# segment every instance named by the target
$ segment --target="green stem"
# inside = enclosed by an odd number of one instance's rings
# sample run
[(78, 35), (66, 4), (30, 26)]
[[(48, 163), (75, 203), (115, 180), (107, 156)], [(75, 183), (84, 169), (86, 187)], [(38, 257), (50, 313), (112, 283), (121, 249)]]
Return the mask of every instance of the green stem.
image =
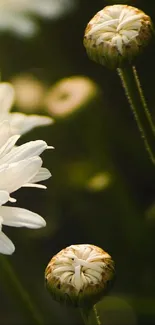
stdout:
[(155, 131), (155, 127), (153, 122), (152, 119), (151, 115), (149, 111), (147, 103), (144, 96), (142, 86), (141, 86), (137, 71), (135, 66), (132, 67), (132, 68), (135, 79), (139, 94), (140, 95), (142, 104), (146, 115), (149, 122), (150, 126), (153, 131), (154, 133)]
[(18, 307), (20, 310), (22, 309), (29, 322), (31, 322), (31, 324), (43, 325), (44, 323), (42, 316), (41, 317), (40, 312), (35, 305), (32, 300), (28, 293), (22, 285), (17, 276), (12, 266), (9, 262), (5, 257), (1, 255), (0, 258), (0, 277), (2, 281), (3, 284), (6, 284), (7, 288), (13, 293), (14, 299), (17, 298), (20, 306), (20, 309), (18, 305)]
[(155, 164), (155, 130), (150, 113), (149, 112), (140, 84), (135, 68), (128, 65), (118, 69), (118, 73), (120, 77), (128, 100), (131, 108), (133, 112), (139, 130), (144, 141), (145, 147), (153, 164)]
[(90, 309), (86, 309), (82, 308), (80, 309), (81, 315), (83, 319), (85, 325), (101, 325), (101, 322), (99, 316), (97, 312), (96, 306), (95, 305)]

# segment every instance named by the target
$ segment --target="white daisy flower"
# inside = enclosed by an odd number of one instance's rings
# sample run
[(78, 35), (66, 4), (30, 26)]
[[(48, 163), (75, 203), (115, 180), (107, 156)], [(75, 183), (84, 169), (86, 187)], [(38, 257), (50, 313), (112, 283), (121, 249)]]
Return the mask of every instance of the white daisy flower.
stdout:
[(74, 306), (93, 305), (104, 295), (109, 283), (112, 279), (114, 275), (114, 263), (110, 255), (100, 248), (96, 246), (87, 244), (81, 244), (79, 245), (72, 245), (62, 250), (56, 255), (52, 258), (47, 267), (45, 271), (45, 276), (47, 287), (54, 299), (60, 302), (64, 302), (67, 304), (73, 304)]
[(38, 126), (44, 126), (53, 123), (53, 119), (50, 118), (50, 117), (33, 114), (29, 115), (23, 114), (25, 113), (10, 112), (10, 110), (15, 100), (15, 93), (14, 89), (10, 83), (4, 82), (5, 83), (0, 83), (0, 122), (4, 120), (8, 120), (10, 124), (12, 133), (15, 134), (23, 134)]
[(84, 45), (86, 49), (88, 56), (93, 60), (99, 63), (107, 66), (111, 68), (115, 68), (121, 65), (126, 61), (131, 62), (146, 46), (150, 40), (152, 35), (153, 29), (152, 23), (150, 17), (140, 10), (134, 7), (126, 5), (113, 5), (106, 7), (100, 11), (91, 19), (86, 28), (84, 38)]
[(2, 206), (9, 201), (16, 202), (16, 200), (10, 196), (14, 192), (24, 186), (31, 186), (35, 187), (46, 188), (45, 186), (40, 184), (35, 183), (48, 179), (51, 175), (48, 169), (42, 167), (42, 159), (38, 156), (45, 150), (49, 148), (45, 142), (41, 140), (33, 141), (24, 144), (20, 146), (15, 146), (16, 143), (20, 136), (18, 135), (12, 135), (11, 129), (8, 121), (3, 121), (0, 125), (0, 253), (7, 254), (12, 254), (15, 249), (14, 245), (8, 237), (3, 233), (2, 229), (2, 225), (20, 227), (37, 228), (44, 227), (46, 224), (45, 220), (37, 214), (27, 210), (15, 207)]
[(75, 8), (77, 4), (77, 0), (20, 0), (0, 0), (0, 30), (8, 30), (16, 34), (26, 36), (32, 36), (36, 32), (38, 28), (36, 23), (32, 17), (37, 16), (50, 19), (56, 19), (61, 16), (71, 11)]

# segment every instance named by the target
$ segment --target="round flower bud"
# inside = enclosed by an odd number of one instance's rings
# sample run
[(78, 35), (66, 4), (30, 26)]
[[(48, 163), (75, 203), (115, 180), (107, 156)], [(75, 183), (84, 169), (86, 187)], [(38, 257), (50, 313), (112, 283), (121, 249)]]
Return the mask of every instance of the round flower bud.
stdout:
[(91, 19), (86, 28), (84, 38), (84, 45), (86, 49), (88, 56), (93, 60), (112, 69), (122, 66), (126, 62), (131, 63), (136, 56), (139, 55), (149, 42), (151, 38), (153, 31), (153, 26), (150, 17), (140, 10), (134, 7), (126, 5), (117, 5), (107, 6), (100, 11)]
[(80, 244), (78, 245), (72, 245), (62, 250), (56, 255), (52, 258), (47, 267), (45, 273), (46, 284), (53, 298), (57, 301), (70, 305), (77, 307), (81, 307), (92, 306), (104, 296), (114, 275), (114, 263), (110, 255), (100, 248), (96, 246), (87, 244)]

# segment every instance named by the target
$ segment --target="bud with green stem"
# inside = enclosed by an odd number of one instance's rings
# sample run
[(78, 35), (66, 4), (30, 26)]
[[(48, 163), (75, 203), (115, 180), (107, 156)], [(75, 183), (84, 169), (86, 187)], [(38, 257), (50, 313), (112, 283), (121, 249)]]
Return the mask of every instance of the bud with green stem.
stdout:
[(155, 164), (155, 130), (142, 89), (136, 69), (133, 65), (135, 58), (141, 54), (151, 40), (153, 33), (153, 25), (150, 17), (140, 10), (134, 7), (119, 4), (106, 7), (97, 13), (89, 22), (85, 30), (84, 43), (88, 56), (93, 60), (111, 69), (116, 69), (120, 77), (128, 100), (136, 120), (137, 124), (142, 136), (146, 148), (153, 163)]
[(95, 305), (106, 293), (114, 277), (114, 263), (110, 255), (100, 248), (96, 246), (87, 244), (80, 244), (78, 245), (72, 245), (62, 250), (51, 259), (45, 271), (46, 286), (54, 299), (59, 302), (79, 308), (85, 324), (99, 325), (100, 321), (96, 310)]

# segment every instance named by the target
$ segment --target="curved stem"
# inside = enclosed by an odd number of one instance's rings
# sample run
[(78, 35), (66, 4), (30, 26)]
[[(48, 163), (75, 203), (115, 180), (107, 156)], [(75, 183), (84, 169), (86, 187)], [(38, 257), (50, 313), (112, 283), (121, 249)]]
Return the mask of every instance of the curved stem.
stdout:
[(28, 318), (29, 322), (31, 322), (31, 324), (43, 325), (44, 321), (40, 313), (40, 312), (35, 305), (32, 300), (28, 293), (22, 285), (17, 276), (12, 266), (9, 262), (5, 257), (1, 255), (0, 258), (0, 276), (4, 281), (1, 283), (5, 283), (10, 291), (12, 291), (14, 296), (16, 296), (20, 305), (20, 306), (24, 313)]
[(125, 93), (129, 102), (131, 108), (133, 112), (139, 130), (144, 141), (144, 144), (146, 149), (153, 164), (155, 164), (155, 129), (153, 125), (152, 119), (150, 114), (143, 94), (137, 74), (135, 68), (132, 67), (128, 65), (121, 68), (117, 69), (119, 75), (121, 79), (122, 85), (124, 87)]
[(96, 306), (95, 305), (90, 309), (80, 308), (81, 315), (83, 319), (85, 325), (101, 325), (101, 322), (99, 316), (97, 312)]

